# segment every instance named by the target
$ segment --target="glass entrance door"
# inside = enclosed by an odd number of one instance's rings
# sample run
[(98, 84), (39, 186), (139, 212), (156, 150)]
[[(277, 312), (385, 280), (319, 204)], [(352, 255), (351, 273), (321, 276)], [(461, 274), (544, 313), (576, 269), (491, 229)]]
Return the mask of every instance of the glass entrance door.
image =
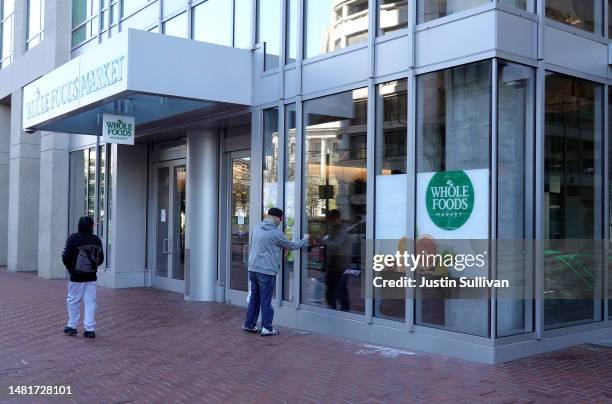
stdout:
[(177, 292), (184, 293), (185, 264), (186, 205), (186, 177), (187, 173), (185, 159), (155, 163), (156, 207), (155, 250), (155, 269), (152, 282), (154, 287), (165, 289)]
[(229, 217), (228, 219), (230, 255), (229, 260), (229, 281), (230, 289), (244, 292), (248, 291), (248, 254), (249, 232), (250, 186), (250, 150), (244, 150), (245, 151), (232, 152), (230, 156), (229, 179), (229, 188), (228, 192), (229, 202)]

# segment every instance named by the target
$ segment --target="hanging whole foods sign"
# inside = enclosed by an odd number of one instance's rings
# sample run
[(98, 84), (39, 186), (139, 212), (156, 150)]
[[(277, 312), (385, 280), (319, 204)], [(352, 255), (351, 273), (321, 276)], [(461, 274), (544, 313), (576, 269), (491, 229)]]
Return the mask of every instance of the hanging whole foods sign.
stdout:
[(120, 116), (107, 114), (103, 114), (103, 128), (102, 135), (104, 143), (110, 143), (134, 145), (135, 133), (135, 118), (130, 116)]

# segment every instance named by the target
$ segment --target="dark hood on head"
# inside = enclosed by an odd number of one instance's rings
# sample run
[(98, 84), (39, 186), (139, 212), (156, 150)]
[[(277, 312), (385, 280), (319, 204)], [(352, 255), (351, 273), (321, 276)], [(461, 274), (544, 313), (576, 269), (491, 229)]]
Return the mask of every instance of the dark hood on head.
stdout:
[(94, 223), (92, 218), (88, 216), (84, 216), (79, 219), (78, 227), (78, 231), (79, 233), (83, 233), (92, 234), (93, 232), (93, 227)]

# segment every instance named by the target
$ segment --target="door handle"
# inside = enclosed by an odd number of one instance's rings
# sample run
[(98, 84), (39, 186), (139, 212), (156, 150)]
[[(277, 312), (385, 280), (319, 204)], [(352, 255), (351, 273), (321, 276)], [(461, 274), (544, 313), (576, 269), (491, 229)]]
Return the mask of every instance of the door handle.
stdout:
[(173, 239), (168, 239), (168, 254), (172, 255), (174, 251)]
[(163, 254), (168, 254), (168, 246), (169, 242), (168, 244), (169, 239), (165, 238), (163, 241)]
[(242, 252), (243, 256), (242, 259), (243, 263), (247, 263), (248, 249), (248, 244), (243, 244), (242, 248)]

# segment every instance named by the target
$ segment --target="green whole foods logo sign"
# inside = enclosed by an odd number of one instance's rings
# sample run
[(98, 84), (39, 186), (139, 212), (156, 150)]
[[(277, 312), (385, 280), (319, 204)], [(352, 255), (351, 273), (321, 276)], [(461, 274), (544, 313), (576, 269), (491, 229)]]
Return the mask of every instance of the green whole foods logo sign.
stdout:
[(472, 182), (467, 174), (463, 171), (448, 171), (435, 173), (427, 186), (426, 195), (426, 206), (429, 216), (435, 225), (442, 229), (451, 231), (459, 228), (465, 224), (471, 215), (474, 205), (474, 188)]

